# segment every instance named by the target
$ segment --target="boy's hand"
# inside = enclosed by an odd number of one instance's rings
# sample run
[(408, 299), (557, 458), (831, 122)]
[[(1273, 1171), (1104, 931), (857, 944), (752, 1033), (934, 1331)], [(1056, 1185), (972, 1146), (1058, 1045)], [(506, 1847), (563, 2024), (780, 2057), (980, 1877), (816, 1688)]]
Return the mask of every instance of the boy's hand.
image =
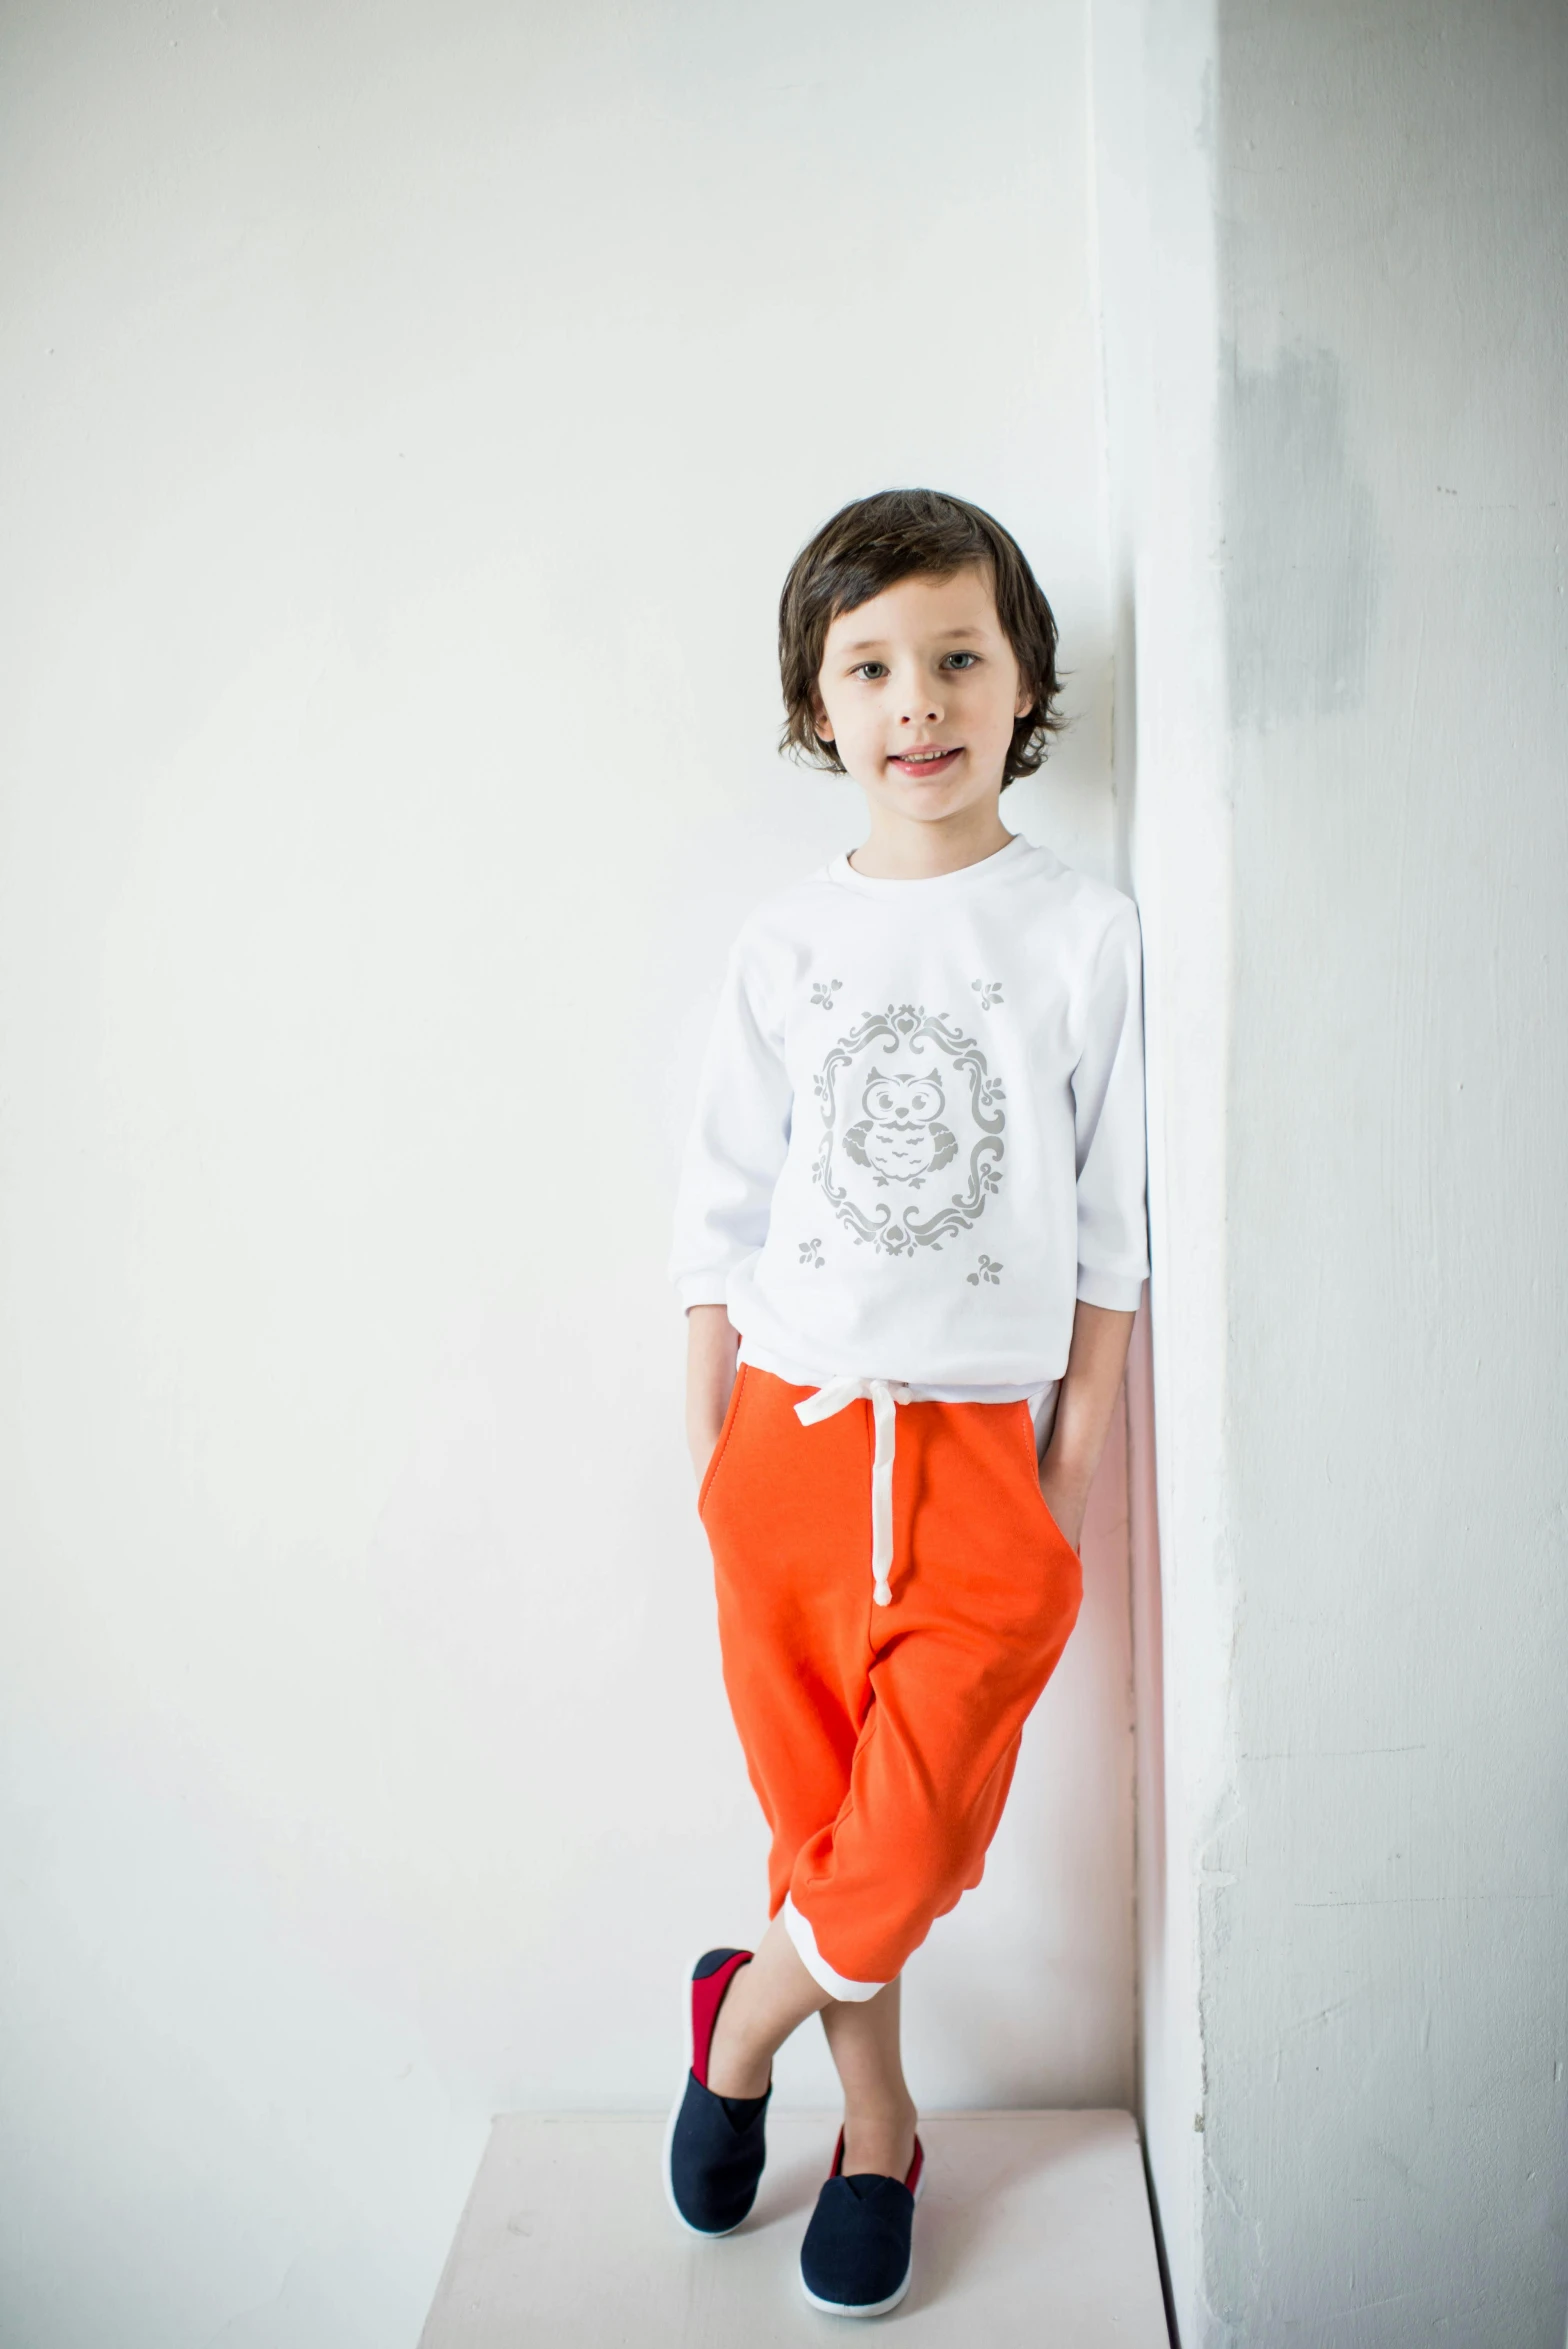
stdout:
[(1040, 1474), (1040, 1490), (1053, 1519), (1074, 1552), (1080, 1549), (1083, 1524), (1086, 1511), (1088, 1488), (1079, 1477), (1070, 1477), (1054, 1472), (1049, 1450)]
[(1077, 1303), (1069, 1359), (1059, 1390), (1051, 1437), (1041, 1465), (1040, 1490), (1057, 1525), (1073, 1550), (1079, 1551), (1089, 1492), (1097, 1469), (1119, 1393), (1135, 1315)]
[(698, 1483), (702, 1481), (721, 1432), (735, 1378), (739, 1339), (722, 1304), (689, 1307), (686, 1408), (687, 1439)]
[(715, 1450), (723, 1423), (721, 1418), (716, 1422), (688, 1423), (687, 1434), (688, 1446), (697, 1483), (701, 1485)]

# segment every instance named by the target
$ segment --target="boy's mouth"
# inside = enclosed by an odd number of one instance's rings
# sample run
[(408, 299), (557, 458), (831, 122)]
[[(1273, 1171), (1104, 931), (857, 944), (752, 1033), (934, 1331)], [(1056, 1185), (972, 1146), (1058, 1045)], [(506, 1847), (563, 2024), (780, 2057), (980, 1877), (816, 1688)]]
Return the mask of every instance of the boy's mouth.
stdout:
[(939, 746), (923, 745), (899, 754), (890, 754), (888, 764), (909, 776), (927, 778), (946, 772), (962, 753), (962, 747), (946, 748)]

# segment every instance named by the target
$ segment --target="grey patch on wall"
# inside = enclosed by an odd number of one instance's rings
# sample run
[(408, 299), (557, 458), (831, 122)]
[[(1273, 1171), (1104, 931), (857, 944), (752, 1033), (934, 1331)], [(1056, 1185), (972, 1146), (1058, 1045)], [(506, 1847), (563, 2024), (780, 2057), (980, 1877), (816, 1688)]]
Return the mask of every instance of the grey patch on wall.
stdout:
[(1286, 348), (1271, 366), (1252, 372), (1231, 359), (1222, 416), (1225, 606), (1231, 719), (1266, 730), (1283, 719), (1351, 710), (1363, 701), (1376, 589), (1377, 551), (1372, 492), (1347, 453), (1341, 371), (1331, 352), (1298, 345)]

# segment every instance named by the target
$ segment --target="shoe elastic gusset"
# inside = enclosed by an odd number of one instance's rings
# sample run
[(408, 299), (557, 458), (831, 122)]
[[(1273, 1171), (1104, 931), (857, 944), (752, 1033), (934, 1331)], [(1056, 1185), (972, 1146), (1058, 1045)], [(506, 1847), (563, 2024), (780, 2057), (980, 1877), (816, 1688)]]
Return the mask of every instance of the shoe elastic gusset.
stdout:
[(759, 2098), (722, 2098), (708, 2087), (707, 2076), (712, 2037), (720, 2006), (738, 1970), (752, 1958), (749, 1951), (721, 1948), (708, 1951), (696, 1963), (689, 1983), (690, 2067), (666, 2128), (663, 2163), (666, 2193), (674, 2213), (689, 2231), (711, 2239), (733, 2232), (751, 2211), (765, 2163), (765, 2115), (772, 2084)]
[(836, 2315), (869, 2318), (888, 2313), (903, 2300), (911, 2280), (914, 2209), (924, 2182), (924, 2152), (917, 2135), (912, 2163), (904, 2180), (868, 2173), (843, 2176), (843, 2135), (841, 2131), (830, 2177), (822, 2188), (801, 2248), (800, 2269), (805, 2298), (815, 2309)]

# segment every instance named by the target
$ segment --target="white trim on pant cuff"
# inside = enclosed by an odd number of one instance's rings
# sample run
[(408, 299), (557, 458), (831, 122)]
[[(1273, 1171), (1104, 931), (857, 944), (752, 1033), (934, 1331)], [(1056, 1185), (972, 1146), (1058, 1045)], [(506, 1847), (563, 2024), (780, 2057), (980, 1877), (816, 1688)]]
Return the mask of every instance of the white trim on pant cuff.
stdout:
[(820, 1955), (812, 1926), (794, 1904), (792, 1896), (787, 1895), (781, 1914), (787, 1932), (802, 1962), (817, 1984), (837, 2000), (859, 2003), (869, 2000), (885, 1987), (885, 1983), (855, 1981), (842, 1976)]

